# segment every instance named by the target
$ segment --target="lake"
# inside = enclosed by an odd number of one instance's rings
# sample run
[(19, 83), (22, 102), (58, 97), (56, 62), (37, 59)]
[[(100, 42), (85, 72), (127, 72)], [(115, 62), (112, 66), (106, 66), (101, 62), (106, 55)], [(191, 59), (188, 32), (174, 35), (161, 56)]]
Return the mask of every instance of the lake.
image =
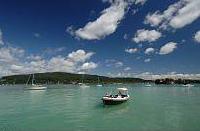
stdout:
[[(113, 84), (111, 85), (106, 85), (102, 87), (97, 87), (94, 85), (90, 85), (90, 88), (81, 88), (76, 85), (49, 85), (47, 90), (43, 91), (37, 91), (23, 90), (24, 85), (6, 86), (0, 86), (0, 130), (3, 131), (66, 131), (68, 130), (73, 131), (101, 131), (108, 130), (119, 131), (124, 130), (152, 131), (160, 130), (171, 131), (177, 131), (200, 130), (200, 84), (190, 88), (179, 85), (152, 85), (151, 87), (147, 87), (143, 84), (129, 84), (125, 85)], [(113, 90), (118, 87), (121, 87), (124, 86), (128, 88), (131, 99), (127, 102), (120, 105), (108, 106), (104, 106), (102, 103), (101, 98), (105, 93)]]

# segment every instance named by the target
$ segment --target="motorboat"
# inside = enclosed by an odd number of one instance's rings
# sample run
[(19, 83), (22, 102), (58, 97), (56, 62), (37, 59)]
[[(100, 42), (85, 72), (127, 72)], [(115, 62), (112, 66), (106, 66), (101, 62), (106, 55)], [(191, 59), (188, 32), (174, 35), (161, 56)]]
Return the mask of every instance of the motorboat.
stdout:
[(24, 89), (31, 90), (45, 90), (48, 88), (42, 85), (34, 84), (35, 79), (34, 74), (32, 74), (32, 78), (31, 85), (28, 85), (31, 75), (30, 75), (28, 80), (26, 84), (28, 86)]
[(128, 99), (129, 101), (128, 89), (126, 88), (117, 88), (117, 92), (119, 92), (115, 95), (109, 94), (107, 92), (105, 96), (103, 96), (102, 100), (105, 105), (113, 105), (120, 104), (127, 101)]

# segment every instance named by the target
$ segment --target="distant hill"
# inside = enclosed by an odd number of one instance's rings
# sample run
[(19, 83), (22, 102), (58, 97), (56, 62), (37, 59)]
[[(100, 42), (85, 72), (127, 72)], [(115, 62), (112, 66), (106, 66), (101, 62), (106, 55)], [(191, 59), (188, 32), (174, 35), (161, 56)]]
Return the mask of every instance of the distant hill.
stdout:
[[(80, 74), (76, 74), (61, 72), (50, 72), (46, 73), (35, 73), (35, 82), (39, 84), (58, 84), (56, 83), (65, 84), (69, 84), (74, 83), (74, 84), (82, 82), (83, 79), (84, 83), (98, 83), (98, 77), (100, 81), (102, 83), (137, 83), (146, 82), (145, 80), (138, 78), (120, 78), (118, 77), (114, 78), (102, 76), (85, 74), (84, 75)], [(27, 81), (30, 75), (31, 74), (21, 74), (23, 75), (19, 75), (5, 76), (0, 79), (0, 84), (25, 84)]]

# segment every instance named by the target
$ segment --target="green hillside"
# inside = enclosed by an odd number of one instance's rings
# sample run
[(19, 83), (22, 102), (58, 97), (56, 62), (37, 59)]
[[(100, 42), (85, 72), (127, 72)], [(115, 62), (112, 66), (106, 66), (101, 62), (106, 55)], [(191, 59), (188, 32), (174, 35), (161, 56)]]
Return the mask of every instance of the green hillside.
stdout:
[[(83, 79), (84, 83), (98, 83), (98, 76), (101, 83), (134, 83), (145, 82), (145, 80), (138, 78), (113, 78), (102, 76), (93, 75), (85, 74), (84, 75), (80, 74), (76, 74), (61, 72), (52, 72), (48, 73), (36, 73), (35, 76), (35, 82), (41, 84), (55, 84), (59, 83), (66, 84), (74, 83), (78, 83), (82, 82)], [(19, 75), (5, 76), (1, 78), (0, 83), (1, 84), (25, 84), (27, 81), (30, 75), (31, 74), (28, 74), (24, 75)]]

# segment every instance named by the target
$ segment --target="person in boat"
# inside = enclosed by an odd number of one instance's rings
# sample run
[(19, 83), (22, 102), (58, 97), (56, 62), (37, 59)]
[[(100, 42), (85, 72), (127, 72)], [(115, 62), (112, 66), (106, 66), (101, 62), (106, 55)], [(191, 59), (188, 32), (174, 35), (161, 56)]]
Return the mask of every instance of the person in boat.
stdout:
[(121, 94), (120, 90), (118, 94), (121, 96), (122, 96), (122, 92)]
[(119, 97), (120, 95), (123, 99), (123, 97), (127, 97), (128, 96), (122, 93), (121, 92), (120, 90), (118, 94), (119, 94)]
[(111, 97), (113, 97), (112, 94), (110, 94), (106, 92), (105, 96), (113, 98)]

